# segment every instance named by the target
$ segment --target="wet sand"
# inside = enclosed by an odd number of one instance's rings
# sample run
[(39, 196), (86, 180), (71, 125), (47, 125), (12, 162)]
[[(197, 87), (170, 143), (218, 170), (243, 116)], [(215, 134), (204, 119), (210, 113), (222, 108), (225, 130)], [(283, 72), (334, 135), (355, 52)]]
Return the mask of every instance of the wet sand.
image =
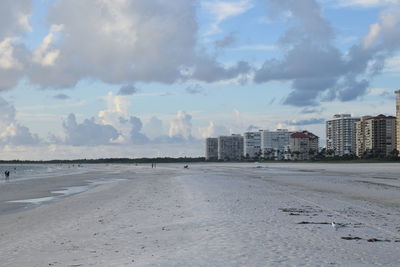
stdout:
[[(400, 262), (400, 202), (399, 181), (396, 175), (399, 170), (398, 165), (385, 165), (357, 164), (350, 168), (344, 165), (304, 164), (266, 164), (267, 168), (255, 168), (255, 164), (196, 164), (187, 169), (172, 165), (158, 165), (157, 169), (140, 166), (123, 166), (117, 171), (108, 169), (98, 170), (84, 174), (70, 185), (91, 179), (113, 177), (113, 182), (96, 186), (84, 192), (21, 211), (0, 215), (0, 260), (4, 266), (219, 266), (238, 266), (327, 265), (398, 266)], [(333, 220), (342, 226), (336, 230), (330, 225)], [(2, 196), (0, 206), (6, 205), (4, 201), (9, 197)], [(21, 183), (20, 192), (30, 190)]]

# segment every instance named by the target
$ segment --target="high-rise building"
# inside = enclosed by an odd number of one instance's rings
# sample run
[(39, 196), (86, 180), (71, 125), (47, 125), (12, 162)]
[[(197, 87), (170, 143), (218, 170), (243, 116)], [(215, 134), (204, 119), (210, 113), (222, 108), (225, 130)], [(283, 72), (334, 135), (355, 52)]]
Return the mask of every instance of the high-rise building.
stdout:
[(341, 156), (349, 154), (355, 154), (356, 146), (356, 127), (355, 123), (359, 120), (359, 118), (355, 118), (348, 114), (337, 114), (330, 120), (326, 121), (326, 144), (327, 152), (331, 154), (337, 156)]
[(214, 160), (218, 159), (218, 138), (206, 138), (206, 160)]
[(366, 116), (362, 117), (360, 121), (356, 122), (356, 155), (359, 157), (386, 157), (390, 155), (396, 147), (396, 117), (390, 116), (381, 115), (375, 116), (376, 117)]
[(254, 158), (261, 157), (261, 135), (262, 131), (257, 131), (259, 132), (245, 132), (243, 138), (244, 136), (244, 157), (247, 158)]
[(218, 139), (218, 160), (240, 160), (243, 158), (244, 146), (244, 141), (243, 136), (236, 134), (234, 134), (230, 136), (219, 136)]
[(398, 91), (395, 91), (396, 95), (396, 137), (397, 135), (396, 141), (397, 147), (397, 151), (400, 151), (400, 90), (396, 90)]
[(312, 159), (317, 155), (319, 147), (319, 137), (310, 132), (306, 131), (300, 132), (295, 132), (290, 135), (290, 144), (285, 152), (285, 159), (292, 160), (308, 160)]
[(261, 142), (262, 154), (264, 158), (274, 159), (278, 160), (283, 159), (283, 153), (285, 149), (289, 144), (289, 141), (291, 132), (290, 132), (286, 129), (278, 129), (275, 131), (270, 131), (266, 130), (262, 131), (261, 138)]

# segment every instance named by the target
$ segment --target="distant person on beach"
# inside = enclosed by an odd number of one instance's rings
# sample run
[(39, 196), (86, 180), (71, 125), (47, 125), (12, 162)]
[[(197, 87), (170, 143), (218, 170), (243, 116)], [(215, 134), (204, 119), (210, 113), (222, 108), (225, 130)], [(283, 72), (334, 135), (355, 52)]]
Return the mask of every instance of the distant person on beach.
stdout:
[(10, 173), (7, 169), (7, 171), (5, 171), (5, 180), (8, 180), (9, 178)]

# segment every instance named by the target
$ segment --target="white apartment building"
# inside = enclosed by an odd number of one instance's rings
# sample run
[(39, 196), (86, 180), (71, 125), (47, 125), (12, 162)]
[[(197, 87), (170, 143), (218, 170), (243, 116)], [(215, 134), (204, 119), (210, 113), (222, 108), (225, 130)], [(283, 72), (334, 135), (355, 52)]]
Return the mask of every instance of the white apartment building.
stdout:
[(218, 159), (218, 138), (206, 138), (206, 160), (214, 160)]
[(400, 90), (396, 90), (398, 91), (395, 91), (396, 97), (396, 145), (397, 151), (400, 151)]
[(330, 120), (326, 121), (326, 145), (327, 151), (332, 153), (332, 155), (339, 156), (356, 153), (356, 122), (360, 120), (359, 118), (355, 118), (348, 114), (337, 114)]
[(219, 136), (218, 139), (218, 160), (240, 160), (243, 158), (244, 148), (244, 141), (243, 136), (236, 134), (234, 134), (230, 136)]
[(259, 132), (245, 132), (243, 138), (244, 136), (244, 157), (247, 158), (254, 158), (261, 157), (262, 153), (261, 148), (261, 137), (262, 131), (257, 131)]
[(263, 158), (270, 159), (280, 160), (284, 158), (283, 154), (286, 148), (290, 143), (290, 137), (291, 133), (286, 129), (278, 129), (275, 131), (270, 131), (266, 130), (262, 131), (261, 138), (261, 142), (262, 152)]

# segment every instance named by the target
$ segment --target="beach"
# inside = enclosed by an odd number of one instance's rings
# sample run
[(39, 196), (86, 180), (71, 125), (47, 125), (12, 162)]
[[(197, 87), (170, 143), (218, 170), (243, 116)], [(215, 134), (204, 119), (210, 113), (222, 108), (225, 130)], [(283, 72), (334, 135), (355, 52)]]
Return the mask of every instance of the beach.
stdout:
[[(85, 166), (70, 173), (65, 167), (59, 176), (12, 181), (0, 184), (0, 260), (2, 266), (328, 266), (400, 266), (400, 165), (395, 163), (350, 164), (294, 163), (207, 163), (189, 164), (189, 169), (184, 169), (182, 164), (159, 164), (153, 169), (149, 164), (99, 165)], [(334, 220), (339, 227), (331, 227)]]

